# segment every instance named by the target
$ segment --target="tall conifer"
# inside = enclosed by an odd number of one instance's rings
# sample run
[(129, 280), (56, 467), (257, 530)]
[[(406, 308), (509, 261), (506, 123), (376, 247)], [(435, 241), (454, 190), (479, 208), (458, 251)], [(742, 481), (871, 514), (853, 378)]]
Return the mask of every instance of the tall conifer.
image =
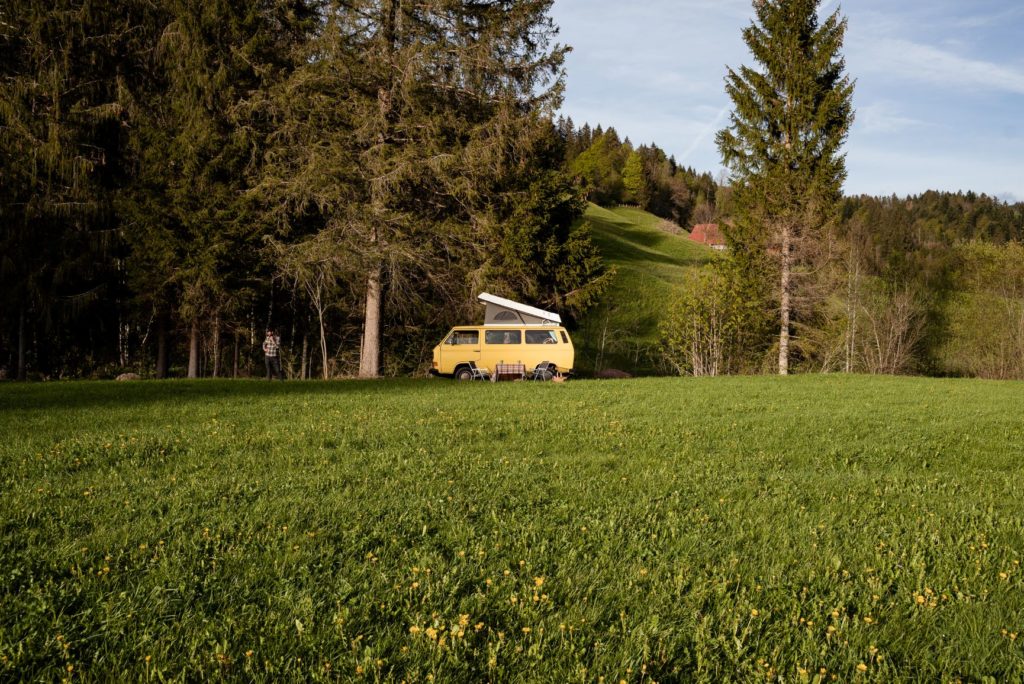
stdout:
[(845, 156), (840, 152), (853, 118), (852, 98), (853, 84), (845, 72), (845, 62), (841, 54), (847, 23), (838, 10), (821, 22), (818, 15), (820, 0), (754, 0), (756, 18), (742, 33), (758, 67), (729, 68), (725, 88), (735, 107), (728, 127), (718, 133), (717, 141), (735, 190), (736, 222), (728, 234), (734, 253), (747, 267), (748, 274), (759, 271), (758, 263), (774, 274), (779, 311), (778, 369), (781, 375), (789, 371), (791, 329), (794, 323), (793, 299), (795, 279), (807, 257), (810, 244), (823, 226), (834, 217), (845, 176)]

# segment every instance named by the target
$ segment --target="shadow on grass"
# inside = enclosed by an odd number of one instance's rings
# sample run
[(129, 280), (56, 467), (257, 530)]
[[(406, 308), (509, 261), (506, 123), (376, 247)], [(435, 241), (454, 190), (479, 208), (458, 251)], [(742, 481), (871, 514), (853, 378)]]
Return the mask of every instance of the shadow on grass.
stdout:
[(9, 383), (0, 385), (0, 412), (58, 409), (116, 408), (129, 406), (230, 399), (265, 399), (272, 396), (286, 403), (307, 396), (364, 394), (369, 396), (393, 392), (397, 390), (426, 389), (444, 382), (438, 379), (412, 379), (309, 381), (273, 381), (245, 379), (231, 380), (173, 380), (107, 381), (77, 381), (24, 384)]

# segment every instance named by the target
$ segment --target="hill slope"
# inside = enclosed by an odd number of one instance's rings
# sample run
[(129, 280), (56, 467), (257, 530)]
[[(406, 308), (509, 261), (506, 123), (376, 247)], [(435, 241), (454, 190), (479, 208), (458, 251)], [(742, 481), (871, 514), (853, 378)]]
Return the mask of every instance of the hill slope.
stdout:
[(590, 204), (582, 220), (590, 225), (594, 242), (599, 248), (606, 263), (617, 270), (613, 283), (601, 302), (583, 317), (574, 338), (577, 350), (576, 368), (583, 375), (613, 367), (635, 374), (650, 374), (660, 371), (656, 350), (659, 325), (666, 305), (685, 283), (689, 273), (712, 259), (715, 253), (709, 248), (688, 240), (688, 233), (653, 215), (638, 209), (627, 207), (608, 209)]

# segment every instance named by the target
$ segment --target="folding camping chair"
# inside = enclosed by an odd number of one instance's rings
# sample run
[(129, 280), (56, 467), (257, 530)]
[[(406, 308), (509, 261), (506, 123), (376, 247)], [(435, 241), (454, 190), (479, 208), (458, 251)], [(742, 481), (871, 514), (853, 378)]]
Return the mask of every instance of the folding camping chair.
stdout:
[(529, 380), (540, 381), (547, 381), (552, 379), (555, 374), (555, 368), (551, 362), (547, 361), (542, 361), (533, 369), (528, 378)]
[(467, 362), (472, 375), (471, 380), (490, 380), (491, 378), (490, 372), (485, 368), (478, 367), (473, 361)]

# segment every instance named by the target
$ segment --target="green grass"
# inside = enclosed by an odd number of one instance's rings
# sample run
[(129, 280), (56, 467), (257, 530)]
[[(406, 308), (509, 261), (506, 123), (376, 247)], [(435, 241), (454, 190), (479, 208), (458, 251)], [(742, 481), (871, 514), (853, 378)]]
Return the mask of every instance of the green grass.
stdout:
[(413, 381), (268, 384), (244, 381), (0, 385), (0, 559), (0, 680), (200, 680), (204, 679), (530, 682), (815, 681), (821, 668), (841, 681), (1022, 681), (1024, 616), (1024, 477), (1024, 383), (821, 376), (504, 384)]
[(674, 234), (666, 230), (662, 219), (638, 209), (626, 207), (607, 209), (590, 204), (583, 218), (591, 226), (593, 239), (606, 263), (616, 269), (616, 277), (602, 301), (586, 314), (574, 339), (577, 347), (577, 368), (584, 374), (609, 367), (644, 374), (658, 371), (655, 347), (658, 342), (658, 328), (666, 305), (684, 285), (688, 273), (713, 259), (713, 250), (688, 239), (686, 231)]

